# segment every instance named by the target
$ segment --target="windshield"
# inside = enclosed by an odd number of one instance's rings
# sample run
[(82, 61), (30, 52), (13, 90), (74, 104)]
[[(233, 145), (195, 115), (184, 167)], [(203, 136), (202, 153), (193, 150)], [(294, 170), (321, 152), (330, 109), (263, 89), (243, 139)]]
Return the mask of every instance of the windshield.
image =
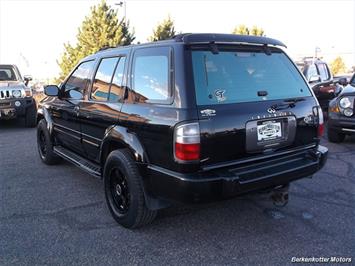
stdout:
[(268, 55), (262, 51), (258, 52), (246, 52), (224, 51), (214, 54), (210, 51), (199, 51), (192, 51), (192, 55), (193, 71), (197, 101), (197, 105), (222, 104), (260, 101), (280, 99), (285, 99), (311, 96), (308, 86), (296, 68), (283, 52), (274, 52)]
[(12, 67), (8, 67), (0, 66), (0, 81), (16, 81), (17, 79), (14, 69)]

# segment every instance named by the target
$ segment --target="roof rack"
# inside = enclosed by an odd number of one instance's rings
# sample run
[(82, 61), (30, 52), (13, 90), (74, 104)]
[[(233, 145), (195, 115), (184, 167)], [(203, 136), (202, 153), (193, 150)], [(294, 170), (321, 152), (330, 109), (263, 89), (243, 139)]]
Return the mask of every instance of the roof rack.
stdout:
[(101, 47), (98, 51), (98, 52), (109, 49), (113, 48), (117, 48), (118, 47), (110, 46), (105, 46)]
[(275, 39), (264, 37), (248, 35), (226, 34), (199, 33), (185, 33), (176, 35), (172, 38), (177, 42), (183, 42), (186, 44), (211, 43), (229, 43), (248, 44), (269, 45), (287, 47), (284, 43)]

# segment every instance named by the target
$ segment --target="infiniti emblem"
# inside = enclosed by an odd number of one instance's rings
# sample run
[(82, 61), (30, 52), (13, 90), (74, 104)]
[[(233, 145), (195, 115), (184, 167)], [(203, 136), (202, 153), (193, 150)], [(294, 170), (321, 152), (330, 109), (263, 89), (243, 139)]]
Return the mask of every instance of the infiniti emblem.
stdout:
[(268, 108), (267, 111), (268, 113), (272, 114), (276, 112), (277, 111), (273, 108)]

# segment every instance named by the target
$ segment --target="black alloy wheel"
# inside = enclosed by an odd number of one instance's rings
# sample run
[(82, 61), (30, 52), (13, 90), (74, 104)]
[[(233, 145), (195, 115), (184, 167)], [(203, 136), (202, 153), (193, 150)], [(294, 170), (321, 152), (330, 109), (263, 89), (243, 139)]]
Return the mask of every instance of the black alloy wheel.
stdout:
[(111, 170), (110, 179), (110, 185), (111, 195), (116, 206), (118, 213), (121, 213), (122, 215), (126, 214), (129, 208), (130, 204), (130, 197), (128, 185), (126, 178), (122, 172), (119, 169), (115, 168)]

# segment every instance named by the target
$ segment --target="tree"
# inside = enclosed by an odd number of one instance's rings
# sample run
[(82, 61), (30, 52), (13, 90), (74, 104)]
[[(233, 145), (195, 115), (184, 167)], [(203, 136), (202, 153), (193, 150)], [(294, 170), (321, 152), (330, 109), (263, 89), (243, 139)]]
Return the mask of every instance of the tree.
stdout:
[(121, 21), (118, 20), (117, 11), (115, 11), (103, 0), (102, 0), (100, 4), (92, 7), (89, 16), (86, 16), (81, 26), (78, 30), (77, 39), (77, 44), (74, 46), (69, 43), (64, 44), (64, 52), (61, 58), (57, 61), (61, 71), (58, 81), (62, 81), (80, 60), (85, 57), (96, 52), (102, 48), (107, 47), (115, 47), (119, 45), (130, 45), (135, 38), (133, 32), (131, 33), (129, 29), (129, 22), (126, 23), (123, 18)]
[(253, 26), (252, 28), (248, 28), (246, 25), (242, 24), (234, 28), (235, 29), (231, 32), (234, 34), (251, 35), (260, 36), (264, 36), (264, 30), (261, 28), (256, 27), (258, 26)]
[(346, 67), (344, 62), (343, 60), (339, 55), (335, 60), (330, 63), (330, 68), (334, 76), (335, 75), (340, 73), (344, 73), (346, 71)]
[(153, 35), (148, 38), (148, 41), (156, 41), (169, 39), (173, 37), (176, 33), (174, 25), (174, 21), (168, 16), (169, 17), (159, 24), (157, 26), (154, 30), (153, 28)]

